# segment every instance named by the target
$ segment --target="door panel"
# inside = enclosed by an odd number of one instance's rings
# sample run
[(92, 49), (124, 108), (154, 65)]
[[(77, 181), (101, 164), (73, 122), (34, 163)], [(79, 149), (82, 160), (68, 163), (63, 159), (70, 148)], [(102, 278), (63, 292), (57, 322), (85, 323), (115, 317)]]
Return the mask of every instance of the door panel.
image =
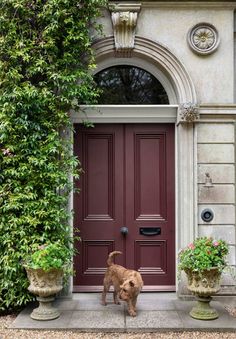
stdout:
[[(156, 286), (169, 286), (170, 290), (175, 284), (175, 232), (174, 177), (174, 125), (150, 124), (143, 125), (139, 124), (130, 125), (126, 131), (126, 170), (125, 174), (126, 188), (126, 200), (128, 201), (126, 213), (126, 222), (130, 235), (126, 240), (127, 266), (139, 270), (143, 277), (145, 285)], [(140, 228), (144, 231), (145, 235), (141, 234)], [(155, 234), (157, 228), (160, 234)]]
[(113, 220), (114, 215), (113, 204), (114, 204), (113, 197), (113, 179), (114, 174), (113, 171), (114, 167), (113, 158), (114, 138), (112, 134), (85, 134), (83, 142), (84, 144), (84, 152), (83, 156), (84, 160), (84, 188), (82, 191), (84, 202), (83, 220), (103, 220)]
[[(75, 209), (75, 224), (81, 231), (82, 242), (78, 245), (80, 253), (75, 260), (76, 276), (74, 282), (76, 290), (96, 290), (102, 284), (108, 253), (114, 250), (121, 250), (124, 255), (117, 257), (117, 263), (139, 270), (143, 277), (145, 285), (154, 290), (163, 289), (173, 289), (175, 282), (175, 242), (174, 171), (174, 126), (170, 124), (103, 124), (90, 129), (77, 125), (75, 136), (75, 153), (79, 156), (84, 172), (77, 184), (81, 191), (80, 195), (75, 195), (74, 205)], [(129, 231), (126, 237), (120, 233), (121, 226), (127, 226)]]
[[(157, 134), (139, 133), (129, 131), (128, 135), (130, 146), (134, 148), (134, 162), (129, 157), (128, 161), (128, 166), (133, 166), (134, 178), (134, 188), (135, 192), (134, 201), (135, 214), (136, 220), (157, 220), (164, 217), (166, 213), (165, 205), (164, 203), (166, 200), (165, 181), (163, 180), (165, 176), (165, 153), (164, 144), (165, 140), (162, 135)], [(130, 177), (128, 182), (129, 186), (132, 182)], [(134, 145), (132, 145), (132, 139), (134, 139)], [(130, 159), (132, 163), (129, 163)]]
[[(136, 240), (135, 243), (135, 257), (136, 267), (142, 275), (153, 275), (166, 274), (167, 268), (167, 242), (164, 240)], [(147, 277), (145, 280), (147, 281)]]
[(74, 264), (75, 264), (76, 275), (74, 281), (74, 286), (94, 286), (102, 284), (102, 277), (105, 272), (108, 253), (116, 249), (123, 251), (123, 239), (120, 233), (120, 227), (123, 221), (123, 125), (99, 125), (94, 128), (86, 128), (80, 125), (76, 125), (76, 131), (74, 139), (75, 154), (79, 156), (83, 170), (80, 181), (76, 182), (76, 186), (81, 190), (80, 194), (75, 194), (74, 203), (75, 212), (74, 221), (75, 227), (79, 228), (82, 242), (78, 244), (79, 255), (76, 256)]

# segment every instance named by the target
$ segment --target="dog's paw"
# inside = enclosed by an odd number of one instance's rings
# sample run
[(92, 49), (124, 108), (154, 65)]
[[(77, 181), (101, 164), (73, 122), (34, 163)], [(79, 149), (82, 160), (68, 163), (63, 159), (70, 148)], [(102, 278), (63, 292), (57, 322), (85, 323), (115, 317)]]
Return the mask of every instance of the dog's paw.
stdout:
[(114, 303), (117, 305), (120, 305), (120, 303), (117, 299)]
[(106, 306), (107, 306), (107, 302), (103, 301), (102, 300), (101, 305)]
[(136, 317), (137, 313), (133, 310), (129, 310), (129, 315), (133, 317)]

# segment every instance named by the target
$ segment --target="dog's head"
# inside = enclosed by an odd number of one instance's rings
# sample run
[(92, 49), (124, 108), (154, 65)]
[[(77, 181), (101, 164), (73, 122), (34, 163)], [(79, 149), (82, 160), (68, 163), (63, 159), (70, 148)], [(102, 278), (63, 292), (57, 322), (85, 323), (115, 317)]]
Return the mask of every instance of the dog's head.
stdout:
[(126, 301), (133, 298), (133, 297), (138, 295), (142, 287), (133, 279), (128, 279), (124, 281), (122, 285), (120, 285), (119, 298), (124, 301)]

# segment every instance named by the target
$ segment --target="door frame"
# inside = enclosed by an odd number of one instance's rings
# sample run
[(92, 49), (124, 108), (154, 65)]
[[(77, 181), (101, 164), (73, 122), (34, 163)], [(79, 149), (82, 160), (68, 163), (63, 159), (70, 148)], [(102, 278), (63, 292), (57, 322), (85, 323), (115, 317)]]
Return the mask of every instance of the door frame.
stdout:
[[(193, 123), (187, 124), (181, 124), (177, 123), (178, 109), (179, 105), (98, 105), (96, 106), (85, 106), (81, 107), (82, 112), (71, 112), (71, 119), (73, 123), (82, 123), (87, 120), (93, 123), (154, 123), (170, 123), (175, 124), (175, 243), (176, 251), (174, 260), (177, 262), (178, 254), (179, 250), (184, 247), (195, 238), (196, 234), (197, 216), (197, 177), (196, 130)], [(69, 203), (69, 209), (73, 210), (73, 194), (72, 192)], [(178, 290), (177, 264), (176, 266), (176, 290)], [(73, 281), (71, 278), (70, 291), (72, 291)], [(71, 220), (71, 228), (73, 233), (73, 220)]]
[[(117, 192), (119, 196), (119, 192), (118, 186), (120, 187), (124, 186), (115, 184), (117, 191), (113, 192), (114, 194), (115, 215), (114, 219), (103, 219), (105, 222), (105, 227), (109, 226), (106, 221), (111, 221), (114, 228), (118, 234), (114, 235), (115, 238), (113, 240), (113, 235), (108, 236), (108, 238), (104, 238), (100, 232), (95, 234), (97, 235), (91, 238), (91, 232), (89, 237), (86, 237), (86, 226), (89, 227), (89, 224), (93, 225), (95, 220), (91, 223), (92, 219), (83, 218), (81, 212), (83, 208), (82, 205), (83, 196), (82, 191), (79, 196), (75, 196), (74, 202), (75, 204), (75, 212), (74, 214), (76, 222), (75, 225), (81, 225), (81, 234), (82, 240), (88, 239), (80, 246), (79, 252), (81, 252), (87, 242), (94, 241), (101, 244), (106, 244), (106, 248), (111, 250), (112, 244), (117, 242), (120, 249), (124, 255), (122, 258), (124, 258), (126, 250), (125, 249), (124, 238), (120, 239), (120, 225), (124, 225), (124, 216), (128, 227), (134, 230), (133, 236), (135, 235), (137, 236), (133, 238), (131, 234), (132, 241), (128, 236), (128, 241), (132, 248), (134, 245), (134, 251), (138, 249), (140, 245), (141, 246), (147, 246), (152, 242), (162, 244), (161, 248), (163, 249), (164, 244), (167, 238), (167, 242), (166, 244), (168, 254), (170, 251), (173, 255), (166, 257), (166, 265), (167, 271), (162, 271), (163, 275), (160, 273), (158, 284), (154, 284), (152, 280), (150, 283), (150, 276), (144, 276), (145, 282), (144, 286), (143, 291), (147, 292), (152, 291), (152, 292), (175, 291), (176, 289), (175, 272), (176, 264), (172, 257), (176, 258), (175, 257), (175, 246), (176, 248), (175, 240), (175, 178), (175, 174), (172, 169), (173, 169), (175, 162), (175, 136), (174, 138), (175, 130), (175, 126), (173, 123), (169, 124), (151, 123), (146, 124), (140, 123), (119, 123), (115, 124), (105, 123), (96, 123), (95, 128), (89, 129), (80, 124), (76, 124), (75, 131), (75, 138), (76, 142), (75, 147), (75, 154), (81, 157), (84, 153), (79, 145), (80, 145), (81, 141), (85, 146), (88, 143), (84, 141), (91, 136), (96, 136), (101, 133), (106, 137), (111, 134), (117, 137), (114, 140), (114, 144), (119, 145), (117, 151), (115, 158), (113, 161), (116, 162), (115, 167), (117, 164), (117, 153), (122, 157), (124, 156), (123, 151), (128, 149), (131, 144), (131, 150), (135, 152), (137, 145), (137, 141), (145, 140), (141, 136), (146, 134), (151, 136), (158, 135), (158, 140), (164, 141), (163, 147), (160, 146), (161, 149), (160, 152), (163, 152), (163, 158), (161, 159), (165, 159), (165, 165), (170, 166), (165, 173), (170, 173), (170, 178), (166, 177), (164, 181), (167, 181), (166, 186), (165, 185), (166, 191), (165, 196), (168, 201), (170, 202), (170, 206), (164, 211), (161, 207), (161, 215), (160, 219), (149, 219), (138, 218), (133, 220), (133, 216), (135, 212), (138, 205), (132, 203), (130, 207), (132, 210), (131, 214), (124, 212), (123, 202), (121, 210), (117, 207), (121, 204), (117, 203)], [(101, 292), (103, 288), (102, 283), (101, 270), (98, 271), (94, 273), (96, 277), (94, 281), (90, 283), (93, 285), (88, 285), (89, 271), (85, 275), (78, 272), (78, 276), (74, 279), (73, 292)], [(163, 228), (163, 234), (157, 239), (149, 239), (139, 234), (136, 234), (137, 228), (144, 227), (150, 227), (150, 221), (156, 225), (155, 220), (158, 224), (159, 227)], [(86, 271), (89, 266), (92, 270), (93, 265), (84, 264), (88, 261), (79, 255), (75, 257), (74, 263), (77, 265), (83, 265), (87, 268), (81, 269)], [(124, 193), (133, 192), (134, 186), (133, 180), (129, 181), (129, 185), (126, 181), (128, 179), (124, 179), (124, 182), (126, 182), (125, 187), (131, 185), (130, 189), (125, 189)], [(132, 160), (125, 168), (126, 174), (131, 172), (129, 171), (132, 167), (131, 173), (136, 173), (132, 170), (134, 170), (135, 166)], [(132, 267), (132, 263), (127, 264), (126, 259), (129, 259), (130, 256), (127, 257), (122, 264), (121, 260), (118, 264), (124, 265), (126, 261), (127, 266), (125, 267)], [(124, 162), (121, 167), (124, 168), (123, 166), (126, 161), (130, 161), (126, 154)], [(97, 220), (96, 224), (102, 227), (101, 221), (97, 224), (100, 220), (95, 218)], [(117, 144), (119, 137), (122, 137), (122, 142)], [(108, 234), (110, 227), (108, 227), (106, 232), (103, 234)], [(87, 160), (78, 158), (83, 162), (85, 161), (84, 166)], [(122, 219), (118, 218), (121, 216), (118, 210), (122, 213)], [(165, 266), (163, 263), (159, 265), (163, 268)], [(103, 267), (104, 271), (105, 273), (105, 268), (103, 264), (99, 268)], [(149, 284), (146, 285), (146, 279), (149, 280)], [(130, 199), (136, 198), (131, 194)], [(128, 144), (124, 145), (125, 140), (128, 141)], [(165, 230), (168, 224), (169, 231)], [(80, 188), (84, 187), (83, 182)], [(83, 235), (82, 228), (85, 232)], [(123, 176), (119, 178), (123, 180)], [(152, 272), (148, 268), (150, 274)], [(147, 272), (143, 272), (144, 274), (148, 274)], [(124, 178), (127, 176), (124, 173)], [(172, 201), (174, 202), (174, 206), (173, 207)], [(112, 215), (110, 210), (109, 215)], [(102, 124), (102, 130), (100, 128)], [(134, 141), (134, 135), (136, 136)], [(133, 239), (135, 241), (133, 244)], [(90, 275), (92, 272), (90, 270)], [(170, 157), (167, 155), (170, 154)], [(99, 273), (99, 276), (96, 274)], [(169, 241), (169, 245), (167, 244)], [(124, 244), (124, 248), (122, 247)], [(76, 265), (75, 271), (77, 267)], [(164, 283), (163, 278), (165, 281)]]

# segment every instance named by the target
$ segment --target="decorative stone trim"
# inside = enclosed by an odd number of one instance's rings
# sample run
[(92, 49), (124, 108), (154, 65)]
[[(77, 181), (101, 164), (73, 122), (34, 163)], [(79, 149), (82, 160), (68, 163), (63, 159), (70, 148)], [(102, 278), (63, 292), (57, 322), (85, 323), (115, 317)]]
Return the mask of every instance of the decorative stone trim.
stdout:
[(115, 5), (110, 5), (109, 8), (111, 12), (111, 16), (114, 32), (114, 38), (115, 44), (116, 56), (125, 57), (130, 57), (131, 53), (134, 48), (135, 31), (137, 23), (138, 15), (141, 8), (141, 4), (119, 4)]
[(73, 123), (83, 123), (86, 118), (93, 123), (101, 123), (101, 121), (104, 123), (176, 123), (176, 119), (178, 106), (176, 105), (102, 105), (90, 106), (81, 106), (82, 115), (81, 112), (71, 111), (70, 116)]
[(186, 1), (180, 0), (165, 1), (159, 0), (143, 0), (142, 3), (142, 7), (145, 8), (172, 8), (170, 9), (177, 8), (192, 8), (196, 9), (196, 5), (197, 3), (197, 8), (202, 8), (204, 9), (209, 8), (220, 9), (218, 8), (228, 9), (232, 9), (236, 8), (236, 4), (235, 1), (210, 0), (206, 1), (202, 0), (198, 1), (190, 0), (184, 0)]
[(214, 26), (208, 23), (200, 23), (191, 28), (188, 34), (188, 42), (191, 49), (196, 53), (202, 55), (207, 55), (212, 53), (216, 50), (218, 46), (220, 41), (219, 37), (218, 32)]
[(219, 116), (225, 115), (226, 116), (233, 116), (233, 119), (235, 119), (236, 113), (236, 104), (201, 104), (199, 108), (199, 112), (200, 110), (201, 117), (205, 115), (210, 116), (214, 117), (212, 118), (217, 118), (217, 114)]
[(199, 120), (200, 116), (198, 107), (196, 104), (189, 102), (185, 103), (183, 103), (179, 105), (178, 114), (178, 123), (192, 123), (198, 120)]
[[(153, 65), (160, 70), (165, 70), (164, 73), (169, 79), (169, 83), (176, 97), (170, 102), (173, 104), (187, 102), (197, 102), (197, 98), (194, 84), (189, 74), (182, 63), (173, 55), (171, 51), (164, 46), (158, 43), (143, 37), (135, 36), (135, 47), (132, 54), (133, 58), (138, 58)], [(96, 68), (100, 70), (108, 67), (108, 61), (112, 60), (109, 66), (118, 64), (119, 59), (114, 59), (114, 40), (113, 35), (96, 41), (93, 45), (93, 48), (95, 52), (97, 65), (99, 66)], [(101, 63), (104, 65), (100, 68)]]

